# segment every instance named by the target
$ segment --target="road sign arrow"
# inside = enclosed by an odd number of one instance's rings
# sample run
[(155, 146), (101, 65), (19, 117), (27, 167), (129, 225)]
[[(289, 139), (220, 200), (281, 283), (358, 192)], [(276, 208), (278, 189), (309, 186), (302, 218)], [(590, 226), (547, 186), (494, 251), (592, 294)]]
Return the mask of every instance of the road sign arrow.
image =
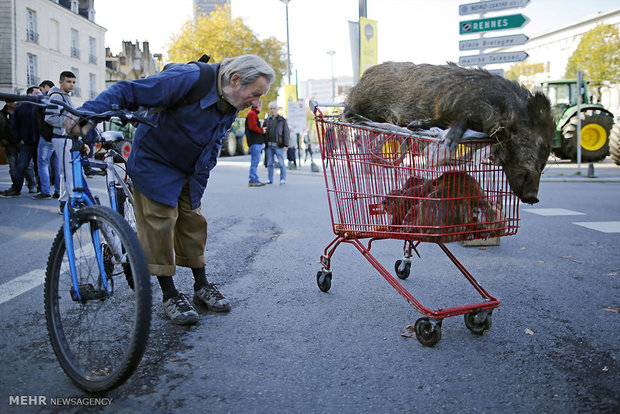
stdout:
[(475, 13), (481, 14), (486, 12), (504, 10), (514, 8), (524, 7), (528, 4), (530, 0), (491, 0), (489, 1), (485, 1), (474, 3), (464, 4), (459, 6), (459, 15), (477, 14)]
[(464, 66), (482, 66), (490, 64), (495, 64), (513, 62), (520, 62), (528, 58), (530, 56), (524, 51), (517, 51), (515, 52), (502, 52), (459, 57), (459, 65)]
[(515, 35), (501, 36), (498, 37), (484, 38), (459, 41), (459, 50), (463, 51), (470, 50), (478, 50), (482, 49), (503, 47), (521, 45), (526, 43), (529, 39), (526, 35), (520, 34)]
[(499, 16), (491, 18), (462, 21), (459, 24), (459, 34), (467, 34), (491, 31), (511, 29), (521, 28), (529, 22), (529, 18), (528, 18), (522, 14), (512, 14), (514, 15)]

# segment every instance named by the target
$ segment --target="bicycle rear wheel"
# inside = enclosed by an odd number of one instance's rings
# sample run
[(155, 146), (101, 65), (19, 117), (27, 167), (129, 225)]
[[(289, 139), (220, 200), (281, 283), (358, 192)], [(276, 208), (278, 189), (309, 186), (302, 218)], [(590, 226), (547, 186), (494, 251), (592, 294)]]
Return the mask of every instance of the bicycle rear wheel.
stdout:
[[(89, 392), (101, 392), (117, 387), (129, 378), (139, 363), (145, 350), (150, 329), (151, 315), (151, 288), (148, 267), (144, 253), (135, 233), (119, 214), (104, 206), (88, 206), (75, 211), (76, 219), (72, 226), (73, 241), (80, 300), (73, 287), (63, 230), (59, 231), (54, 241), (48, 260), (45, 283), (45, 310), (48, 331), (54, 351), (64, 371), (81, 388)], [(109, 294), (103, 288), (91, 233), (98, 229)], [(123, 269), (123, 264), (131, 269), (131, 287)]]
[(127, 194), (125, 189), (120, 185), (116, 188), (117, 196), (117, 210), (124, 218), (127, 221), (134, 231), (136, 231), (136, 221), (133, 204), (133, 191), (131, 182), (129, 180), (125, 183), (129, 194)]

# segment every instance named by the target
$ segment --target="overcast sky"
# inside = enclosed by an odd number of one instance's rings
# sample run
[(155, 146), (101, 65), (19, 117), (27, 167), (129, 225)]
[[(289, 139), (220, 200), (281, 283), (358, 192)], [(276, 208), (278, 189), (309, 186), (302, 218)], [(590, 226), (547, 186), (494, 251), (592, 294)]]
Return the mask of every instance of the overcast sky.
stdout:
[[(475, 39), (477, 35), (459, 36), (459, 21), (478, 17), (478, 15), (459, 16), (458, 5), (476, 2), (465, 0), (367, 0), (368, 18), (377, 20), (378, 52), (379, 62), (391, 60), (438, 64), (447, 61), (458, 61), (459, 54), (476, 54), (476, 52), (458, 52), (458, 40)], [(291, 57), (294, 73), (296, 69), (299, 80), (331, 78), (331, 57), (325, 52), (335, 49), (334, 68), (335, 76), (352, 76), (352, 70), (348, 26), (348, 21), (359, 21), (358, 0), (291, 0), (289, 4), (289, 22)], [(122, 40), (149, 41), (151, 53), (166, 53), (171, 37), (179, 33), (182, 24), (193, 17), (192, 0), (97, 0), (95, 4), (97, 23), (107, 29), (105, 43), (115, 53), (119, 53)], [(523, 33), (530, 37), (573, 23), (598, 12), (608, 12), (620, 8), (620, 0), (531, 0), (527, 7), (488, 13), (485, 17), (523, 13), (531, 21), (520, 30), (499, 31), (486, 36), (494, 36)], [(233, 17), (241, 17), (260, 39), (272, 36), (286, 42), (285, 4), (280, 0), (231, 0)]]

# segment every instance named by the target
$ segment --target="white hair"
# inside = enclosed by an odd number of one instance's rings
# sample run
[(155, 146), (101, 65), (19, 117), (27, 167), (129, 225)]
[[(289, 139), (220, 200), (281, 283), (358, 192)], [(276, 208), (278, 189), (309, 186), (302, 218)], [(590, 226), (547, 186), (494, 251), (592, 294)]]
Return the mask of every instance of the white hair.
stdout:
[(275, 78), (275, 73), (272, 67), (263, 59), (256, 55), (242, 55), (232, 58), (227, 58), (223, 59), (220, 68), (222, 84), (224, 86), (228, 85), (232, 76), (235, 74), (239, 74), (241, 78), (241, 86), (245, 86), (252, 83), (261, 76), (265, 77), (271, 85)]
[(268, 104), (268, 109), (272, 109), (273, 108), (278, 109), (278, 105), (276, 101), (273, 101)]

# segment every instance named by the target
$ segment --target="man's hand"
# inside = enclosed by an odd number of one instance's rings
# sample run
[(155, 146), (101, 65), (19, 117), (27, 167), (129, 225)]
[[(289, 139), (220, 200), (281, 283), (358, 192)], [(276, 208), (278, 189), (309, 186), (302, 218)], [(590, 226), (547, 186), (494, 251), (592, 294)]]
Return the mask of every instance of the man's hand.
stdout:
[(86, 136), (92, 128), (92, 124), (88, 123), (81, 128), (78, 122), (77, 118), (72, 114), (68, 114), (64, 119), (64, 127), (67, 132), (70, 136)]

